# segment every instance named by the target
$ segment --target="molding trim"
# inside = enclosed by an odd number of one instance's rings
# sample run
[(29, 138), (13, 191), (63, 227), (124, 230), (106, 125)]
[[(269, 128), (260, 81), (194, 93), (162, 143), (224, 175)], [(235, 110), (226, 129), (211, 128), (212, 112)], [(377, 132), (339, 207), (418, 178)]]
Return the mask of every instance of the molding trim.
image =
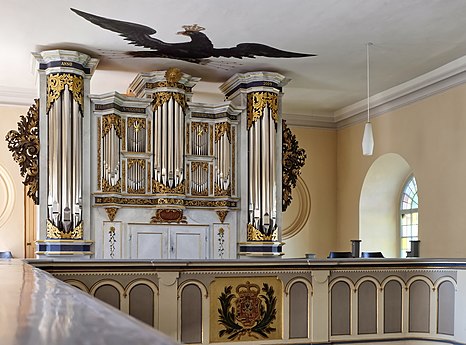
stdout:
[[(370, 97), (371, 110), (374, 117), (425, 98), (442, 92), (448, 89), (466, 83), (466, 56), (464, 56), (427, 73), (374, 95)], [(366, 115), (366, 99), (360, 101), (335, 111), (334, 116), (334, 120), (337, 128), (345, 127), (364, 120)]]
[(0, 105), (25, 106), (29, 107), (36, 97), (38, 99), (38, 91), (34, 89), (24, 88), (5, 87), (0, 85)]

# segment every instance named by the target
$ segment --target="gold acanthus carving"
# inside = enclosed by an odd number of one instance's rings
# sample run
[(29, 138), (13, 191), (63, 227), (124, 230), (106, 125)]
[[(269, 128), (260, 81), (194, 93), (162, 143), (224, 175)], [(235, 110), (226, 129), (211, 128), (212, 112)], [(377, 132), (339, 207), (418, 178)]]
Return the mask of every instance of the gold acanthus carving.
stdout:
[[(147, 151), (150, 152), (151, 150), (151, 123), (152, 122), (148, 121), (147, 130), (148, 133), (147, 134), (148, 141), (147, 144)], [(148, 180), (150, 180), (149, 178)]]
[(209, 124), (205, 122), (191, 122), (192, 132), (196, 134), (198, 136), (202, 136), (206, 133), (208, 132), (208, 128)]
[(225, 133), (226, 133), (229, 141), (231, 142), (231, 127), (230, 123), (226, 122), (221, 122), (223, 123), (219, 123), (215, 124), (215, 142), (216, 144)]
[(226, 190), (221, 188), (216, 182), (215, 185), (215, 196), (230, 196), (231, 194), (231, 184), (228, 186)]
[(147, 162), (143, 159), (128, 159), (127, 161), (128, 169), (130, 169), (133, 165), (137, 164), (138, 165), (143, 169), (145, 169), (145, 162)]
[(130, 117), (127, 119), (128, 127), (133, 127), (135, 132), (139, 132), (141, 129), (145, 129), (146, 127), (146, 122), (144, 118)]
[(185, 194), (185, 183), (184, 181), (179, 183), (178, 185), (173, 188), (171, 188), (153, 179), (152, 182), (152, 189), (154, 194)]
[(73, 239), (78, 240), (83, 239), (83, 224), (81, 221), (72, 231), (68, 232), (65, 232), (61, 230), (57, 227), (48, 219), (47, 220), (47, 226), (46, 235), (47, 239)]
[(247, 229), (247, 241), (277, 241), (277, 231), (275, 230), (272, 234), (268, 235), (263, 234), (263, 233), (250, 224), (248, 224)]
[(111, 185), (104, 177), (102, 180), (102, 192), (113, 193), (117, 193), (121, 192), (121, 179), (119, 179), (115, 185)]
[(158, 108), (160, 106), (161, 106), (167, 102), (173, 97), (173, 98), (183, 109), (187, 109), (187, 104), (185, 95), (180, 93), (172, 92), (158, 92), (153, 94), (152, 110), (155, 112)]
[(278, 95), (272, 92), (253, 92), (248, 94), (247, 99), (247, 110), (248, 116), (247, 129), (249, 130), (254, 122), (255, 122), (263, 116), (263, 111), (266, 106), (270, 109), (273, 120), (277, 123), (278, 119)]
[(119, 209), (120, 208), (114, 207), (106, 207), (105, 210), (107, 214), (109, 221), (111, 221), (113, 222), (117, 213)]
[(124, 119), (121, 120), (122, 126), (122, 150), (126, 150), (126, 120)]
[(122, 160), (122, 192), (126, 192), (126, 161), (124, 160)]
[(29, 109), (26, 116), (21, 116), (18, 125), (18, 130), (12, 130), (8, 132), (5, 138), (10, 152), (12, 152), (13, 159), (20, 165), (20, 174), (24, 179), (23, 183), (27, 188), (27, 195), (33, 200), (36, 205), (39, 204), (39, 197), (38, 193), (39, 185), (39, 151), (40, 147), (39, 142), (39, 100), (35, 99), (33, 104)]
[(80, 106), (83, 110), (84, 92), (84, 85), (83, 78), (80, 76), (72, 74), (65, 73), (63, 74), (51, 74), (47, 76), (47, 103), (46, 112), (48, 113), (52, 105), (60, 96), (66, 85), (67, 85), (73, 96), (73, 98)]
[(102, 116), (102, 135), (101, 133), (102, 138), (106, 136), (110, 130), (112, 126), (114, 127), (117, 135), (121, 140), (122, 136), (122, 131), (124, 131), (123, 124), (121, 120), (120, 116), (113, 114), (109, 115), (106, 115)]
[[(229, 212), (228, 210), (217, 210), (216, 213), (221, 223), (224, 223), (226, 217)], [(220, 229), (219, 231), (220, 233), (220, 230), (224, 231), (222, 230), (224, 229)]]

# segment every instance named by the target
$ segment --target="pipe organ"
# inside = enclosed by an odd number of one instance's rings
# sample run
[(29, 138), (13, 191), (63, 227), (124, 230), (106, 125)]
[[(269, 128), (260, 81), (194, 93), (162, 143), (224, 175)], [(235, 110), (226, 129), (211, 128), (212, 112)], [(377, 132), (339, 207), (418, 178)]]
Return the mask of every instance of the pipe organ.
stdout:
[[(39, 244), (45, 243), (37, 253), (41, 256), (68, 255), (100, 258), (169, 259), (224, 259), (242, 256), (280, 256), (282, 245), (280, 232), (281, 218), (281, 91), (286, 82), (284, 77), (276, 73), (256, 72), (235, 75), (221, 86), (226, 101), (219, 104), (196, 103), (192, 101), (193, 88), (199, 79), (183, 73), (178, 68), (138, 74), (124, 95), (116, 92), (89, 96), (88, 82), (97, 62), (81, 53), (64, 51), (47, 51), (36, 55), (42, 76), (40, 116), (41, 146), (48, 149), (40, 155), (41, 191), (41, 228)], [(65, 250), (64, 239), (68, 241), (70, 250)]]

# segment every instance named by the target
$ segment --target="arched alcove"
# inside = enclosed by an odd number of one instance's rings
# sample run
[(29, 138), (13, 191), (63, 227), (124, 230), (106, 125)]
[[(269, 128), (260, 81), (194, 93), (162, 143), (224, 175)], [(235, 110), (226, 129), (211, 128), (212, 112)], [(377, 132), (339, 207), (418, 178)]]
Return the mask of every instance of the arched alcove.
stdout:
[(399, 256), (398, 249), (398, 230), (399, 228), (398, 221), (400, 190), (407, 177), (412, 171), (410, 166), (403, 157), (394, 153), (388, 153), (375, 160), (366, 175), (361, 191), (359, 207), (359, 236), (362, 241), (361, 246), (362, 251), (381, 251), (385, 257), (395, 257)]

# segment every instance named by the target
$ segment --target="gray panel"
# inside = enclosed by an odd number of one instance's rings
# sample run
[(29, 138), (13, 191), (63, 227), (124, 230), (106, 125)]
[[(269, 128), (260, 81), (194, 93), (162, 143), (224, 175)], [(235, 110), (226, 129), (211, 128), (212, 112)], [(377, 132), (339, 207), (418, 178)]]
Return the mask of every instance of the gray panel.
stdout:
[(155, 325), (154, 324), (154, 294), (151, 288), (144, 284), (140, 284), (133, 287), (130, 292), (129, 299), (129, 314), (134, 317), (143, 322), (151, 326)]
[(409, 291), (409, 332), (416, 332), (427, 333), (429, 332), (430, 312), (430, 291), (429, 287), (427, 283), (419, 280), (411, 284)]
[(301, 282), (296, 282), (298, 283), (294, 283), (290, 289), (290, 293), (289, 320), (290, 338), (308, 338), (308, 326), (309, 322), (308, 305), (308, 290), (305, 284)]
[(118, 309), (120, 309), (120, 296), (119, 292), (114, 286), (110, 285), (103, 285), (96, 289), (94, 296), (102, 301), (103, 301)]
[(443, 334), (454, 335), (454, 322), (455, 300), (455, 289), (452, 283), (447, 281), (440, 284), (438, 291), (438, 319), (437, 332)]
[(375, 284), (372, 282), (368, 281), (361, 284), (358, 289), (358, 334), (373, 334), (377, 333), (377, 290)]
[(345, 282), (338, 282), (332, 287), (331, 294), (331, 335), (350, 335), (350, 289), (349, 285)]
[(402, 287), (400, 283), (396, 280), (392, 280), (385, 285), (384, 292), (384, 333), (402, 333)]
[(186, 344), (191, 343), (202, 343), (202, 296), (201, 291), (197, 285), (190, 284), (183, 289), (181, 297), (181, 342)]

